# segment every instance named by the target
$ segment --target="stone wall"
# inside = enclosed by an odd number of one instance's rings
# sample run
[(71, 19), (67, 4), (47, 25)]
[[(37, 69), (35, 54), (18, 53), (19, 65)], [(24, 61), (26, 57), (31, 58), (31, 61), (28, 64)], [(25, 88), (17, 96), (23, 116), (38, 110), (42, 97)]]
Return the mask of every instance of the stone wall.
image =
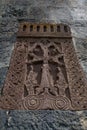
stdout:
[[(74, 44), (75, 48), (81, 64), (87, 77), (87, 1), (85, 0), (1, 0), (0, 3), (0, 89), (2, 90), (7, 71), (8, 69), (12, 51), (14, 47), (14, 44), (16, 40), (16, 35), (18, 28), (18, 24), (20, 20), (25, 20), (25, 19), (32, 22), (42, 22), (61, 23), (65, 23), (69, 25), (71, 27)], [(87, 113), (86, 111), (82, 112), (74, 112), (64, 111), (66, 112), (59, 111), (35, 112), (26, 112), (12, 111), (10, 116), (7, 111), (0, 111), (0, 120), (1, 124), (0, 125), (0, 129), (2, 130), (6, 129), (7, 130), (20, 130), (24, 129), (35, 130), (33, 129), (48, 130), (50, 129), (55, 130), (87, 130), (86, 121), (87, 123)], [(52, 122), (50, 121), (50, 117), (52, 117)], [(10, 126), (8, 125), (9, 123), (10, 121)], [(42, 117), (46, 117), (47, 118), (42, 118)]]
[(0, 130), (87, 130), (87, 113), (83, 112), (79, 112), (63, 111), (52, 111), (47, 110), (43, 111), (12, 111), (8, 112), (4, 111), (0, 111)]

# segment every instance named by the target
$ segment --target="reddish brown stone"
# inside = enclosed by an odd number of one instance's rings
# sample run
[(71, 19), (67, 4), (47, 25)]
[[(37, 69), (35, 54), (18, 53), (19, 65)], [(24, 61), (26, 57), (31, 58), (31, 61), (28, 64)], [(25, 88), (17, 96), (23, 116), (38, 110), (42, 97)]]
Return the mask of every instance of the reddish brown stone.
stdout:
[(20, 24), (19, 30), (17, 36), (17, 41), (15, 44), (13, 52), (10, 63), (10, 65), (7, 76), (5, 82), (3, 92), (3, 94), (0, 99), (0, 108), (3, 109), (17, 109), (32, 110), (49, 109), (78, 110), (87, 109), (87, 82), (83, 71), (78, 61), (73, 44), (70, 29), (68, 26), (61, 24), (56, 25), (48, 24), (33, 24), (26, 22), (24, 22)]

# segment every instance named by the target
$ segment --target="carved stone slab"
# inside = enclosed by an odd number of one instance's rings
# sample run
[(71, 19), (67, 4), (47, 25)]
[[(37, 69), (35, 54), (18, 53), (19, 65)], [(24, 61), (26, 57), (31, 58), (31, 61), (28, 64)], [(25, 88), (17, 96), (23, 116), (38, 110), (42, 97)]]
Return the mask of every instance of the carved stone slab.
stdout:
[(20, 25), (19, 30), (17, 36), (17, 41), (15, 44), (10, 63), (10, 65), (3, 89), (3, 94), (0, 98), (0, 108), (3, 109), (10, 109), (29, 110), (54, 109), (54, 110), (58, 109), (67, 110), (67, 109), (72, 110), (78, 110), (87, 109), (87, 82), (83, 71), (80, 65), (77, 57), (75, 51), (72, 40), (70, 29), (67, 25), (60, 24), (54, 25), (56, 24), (33, 24), (26, 22), (22, 22), (24, 23), (20, 23)]

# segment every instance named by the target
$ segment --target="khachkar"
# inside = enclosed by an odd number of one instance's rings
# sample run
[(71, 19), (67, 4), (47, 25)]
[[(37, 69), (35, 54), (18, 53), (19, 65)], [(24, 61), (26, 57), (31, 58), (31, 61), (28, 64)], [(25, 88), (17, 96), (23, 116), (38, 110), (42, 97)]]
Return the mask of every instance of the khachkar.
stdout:
[(0, 109), (4, 109), (35, 110), (46, 109), (44, 110), (49, 109), (78, 110), (87, 109), (87, 84), (85, 76), (83, 71), (78, 61), (73, 44), (70, 29), (68, 26), (61, 24), (56, 24), (58, 25), (52, 24), (33, 24), (26, 22), (21, 22), (17, 36), (17, 41), (15, 44), (10, 63), (10, 66), (8, 72), (3, 89), (3, 93), (1, 97), (0, 98)]

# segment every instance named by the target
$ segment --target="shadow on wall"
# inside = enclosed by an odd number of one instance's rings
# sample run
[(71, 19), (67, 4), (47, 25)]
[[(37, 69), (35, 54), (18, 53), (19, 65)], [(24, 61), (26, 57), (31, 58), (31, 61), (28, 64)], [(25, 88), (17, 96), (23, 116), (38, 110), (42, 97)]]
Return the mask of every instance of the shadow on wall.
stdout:
[(8, 68), (9, 67), (2, 67), (4, 68), (0, 68), (0, 96), (1, 94), (1, 93), (3, 86), (5, 78)]

